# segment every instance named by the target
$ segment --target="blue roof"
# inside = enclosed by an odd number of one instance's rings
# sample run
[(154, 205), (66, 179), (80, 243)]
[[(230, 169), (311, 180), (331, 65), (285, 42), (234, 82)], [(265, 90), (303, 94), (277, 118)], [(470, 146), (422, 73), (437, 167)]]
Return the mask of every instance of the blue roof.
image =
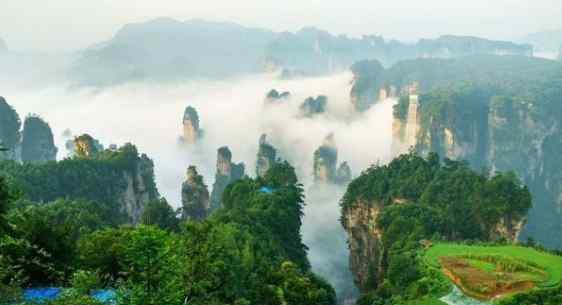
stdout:
[[(32, 288), (24, 289), (23, 294), (24, 300), (30, 302), (42, 303), (45, 301), (54, 299), (60, 295), (63, 290), (61, 288), (51, 287), (45, 288)], [(111, 289), (107, 289), (105, 290), (102, 289), (93, 291), (90, 295), (97, 300), (104, 303), (109, 304), (116, 304), (116, 298), (117, 296), (115, 291)]]
[(29, 301), (41, 303), (44, 301), (54, 299), (60, 294), (61, 290), (60, 288), (50, 287), (46, 288), (32, 288), (24, 289), (23, 297), (25, 301)]
[(266, 193), (273, 193), (274, 191), (273, 189), (266, 186), (262, 186), (259, 190), (259, 192)]

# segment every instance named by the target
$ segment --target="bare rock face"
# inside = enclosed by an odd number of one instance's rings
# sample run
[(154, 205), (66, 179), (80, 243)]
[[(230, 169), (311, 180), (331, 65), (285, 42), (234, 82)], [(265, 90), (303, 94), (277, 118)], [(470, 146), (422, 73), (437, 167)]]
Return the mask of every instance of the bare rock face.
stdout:
[(273, 104), (280, 103), (289, 99), (291, 95), (289, 91), (281, 92), (280, 92), (275, 89), (271, 89), (266, 96), (265, 103), (268, 104)]
[(21, 157), (22, 161), (47, 161), (56, 160), (56, 155), (58, 150), (56, 146), (55, 148), (53, 134), (49, 125), (41, 117), (34, 115), (30, 115), (25, 119), (23, 133), (23, 137), (21, 147)]
[(316, 183), (345, 185), (351, 181), (351, 169), (346, 161), (344, 162), (337, 168), (338, 154), (333, 134), (329, 134), (325, 139), (324, 142), (314, 153), (314, 182)]
[(200, 220), (204, 218), (208, 215), (210, 208), (210, 199), (207, 187), (203, 181), (203, 176), (199, 175), (195, 166), (189, 166), (187, 172), (187, 179), (182, 185), (182, 218), (185, 219)]
[(232, 162), (232, 154), (228, 147), (225, 146), (218, 149), (215, 180), (211, 195), (211, 209), (220, 208), (222, 195), (227, 186), (231, 183), (243, 177), (245, 173), (245, 167), (244, 163), (240, 163), (236, 164)]
[(337, 149), (335, 145), (334, 138), (331, 133), (324, 141), (324, 142), (314, 153), (314, 179), (315, 183), (331, 183), (335, 182), (337, 161), (338, 156)]
[(354, 280), (360, 291), (368, 291), (380, 283), (383, 277), (384, 271), (382, 264), (384, 251), (382, 240), (382, 233), (377, 228), (376, 224), (377, 218), (382, 209), (382, 205), (361, 203), (356, 205), (352, 208), (348, 209), (342, 218), (342, 224), (348, 235), (348, 242), (350, 253), (349, 261)]
[(328, 100), (326, 96), (322, 95), (319, 96), (315, 98), (313, 97), (308, 97), (303, 103), (300, 107), (300, 114), (305, 117), (311, 117), (315, 115), (324, 113), (326, 110), (326, 108)]
[(336, 174), (336, 183), (342, 185), (347, 185), (352, 179), (352, 173), (351, 168), (347, 162), (342, 162), (338, 168)]
[(19, 148), (21, 137), (20, 129), (21, 127), (21, 122), (18, 113), (8, 104), (4, 98), (0, 96), (0, 146), (5, 149), (0, 157), (0, 159), (7, 159), (14, 160), (18, 159), (17, 152)]
[(277, 151), (272, 145), (267, 142), (267, 137), (264, 133), (260, 138), (259, 143), (259, 148), (257, 156), (256, 173), (258, 177), (263, 177), (268, 170), (275, 164), (277, 156)]
[(98, 140), (95, 139), (88, 134), (84, 134), (77, 137), (73, 141), (73, 145), (67, 145), (67, 149), (73, 152), (76, 156), (86, 158), (90, 157), (95, 156), (98, 152), (103, 150), (103, 145), (100, 144)]
[(198, 114), (194, 107), (189, 106), (184, 110), (183, 123), (183, 136), (179, 138), (181, 143), (189, 144), (193, 144), (197, 142), (202, 136), (203, 132), (200, 128), (200, 123)]

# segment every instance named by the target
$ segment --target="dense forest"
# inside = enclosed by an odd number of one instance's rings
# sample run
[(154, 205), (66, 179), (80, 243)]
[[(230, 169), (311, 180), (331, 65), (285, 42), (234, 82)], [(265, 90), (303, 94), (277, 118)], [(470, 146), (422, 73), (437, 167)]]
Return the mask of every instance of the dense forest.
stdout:
[(300, 230), (304, 199), (302, 186), (298, 184), (294, 170), (288, 163), (277, 163), (261, 178), (240, 180), (228, 186), (223, 196), (223, 207), (204, 220), (179, 223), (175, 213), (164, 200), (156, 200), (148, 204), (138, 225), (129, 225), (111, 215), (111, 205), (84, 200), (60, 199), (53, 202), (32, 202), (26, 199), (4, 177), (0, 178), (0, 226), (2, 235), (0, 243), (0, 303), (20, 302), (20, 287), (43, 285), (67, 287), (62, 296), (45, 304), (99, 304), (89, 295), (92, 291), (103, 288), (115, 290), (120, 304), (335, 304), (335, 293), (331, 286), (311, 272)]
[[(153, 163), (146, 155), (139, 153), (134, 145), (126, 144), (116, 150), (103, 150), (88, 156), (79, 154), (61, 161), (33, 162), (19, 163), (15, 161), (0, 161), (0, 171), (8, 178), (8, 182), (21, 192), (24, 198), (37, 202), (50, 202), (61, 198), (90, 200), (108, 204), (116, 211), (136, 219), (137, 210), (142, 210), (142, 203), (159, 197), (154, 178)], [(137, 198), (126, 198), (125, 194), (128, 187)], [(127, 206), (131, 201), (135, 201), (133, 206)]]
[[(352, 269), (363, 293), (357, 304), (364, 305), (405, 304), (444, 304), (436, 300), (450, 291), (450, 282), (439, 270), (428, 266), (423, 254), (435, 243), (463, 243), (467, 245), (505, 245), (514, 241), (520, 228), (514, 224), (524, 221), (531, 204), (531, 196), (528, 190), (513, 173), (496, 173), (492, 175), (488, 171), (476, 172), (465, 162), (440, 159), (437, 154), (431, 153), (425, 158), (411, 152), (400, 156), (386, 165), (374, 165), (352, 181), (342, 201), (342, 222), (348, 233), (352, 258)], [(541, 300), (538, 304), (555, 304), (559, 298), (559, 288), (525, 292), (512, 299), (502, 299), (502, 304), (529, 304)], [(364, 280), (360, 275), (368, 269), (368, 277)], [(366, 220), (360, 220), (366, 215), (377, 215)], [(366, 252), (374, 249), (366, 250), (372, 244), (376, 252)], [(527, 246), (537, 246), (531, 240)], [(365, 253), (372, 253), (367, 257), (360, 257)], [(353, 265), (354, 260), (359, 261), (358, 265)], [(498, 230), (498, 225), (506, 228)]]

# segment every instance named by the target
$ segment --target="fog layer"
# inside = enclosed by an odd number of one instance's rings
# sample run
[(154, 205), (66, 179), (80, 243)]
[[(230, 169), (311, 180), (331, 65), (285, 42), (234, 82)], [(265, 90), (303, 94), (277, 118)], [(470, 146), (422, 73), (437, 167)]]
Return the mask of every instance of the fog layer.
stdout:
[[(296, 168), (300, 181), (304, 183), (307, 194), (303, 232), (304, 241), (310, 248), (310, 257), (314, 270), (324, 276), (342, 293), (352, 287), (351, 278), (347, 266), (347, 249), (344, 232), (339, 222), (339, 200), (346, 189), (326, 186), (318, 188), (312, 186), (313, 153), (328, 134), (334, 133), (339, 153), (339, 162), (348, 161), (355, 175), (377, 161), (386, 162), (390, 155), (392, 115), (392, 101), (381, 102), (359, 117), (352, 116), (349, 96), (352, 74), (345, 73), (328, 77), (287, 80), (280, 80), (271, 75), (263, 75), (228, 81), (212, 81), (162, 85), (156, 84), (130, 84), (100, 91), (87, 89), (73, 90), (57, 87), (29, 90), (9, 89), (1, 93), (23, 118), (27, 113), (37, 113), (51, 124), (59, 151), (59, 159), (65, 157), (63, 131), (69, 128), (74, 135), (88, 133), (106, 145), (133, 142), (140, 151), (149, 155), (154, 161), (158, 190), (175, 207), (181, 206), (180, 189), (188, 165), (196, 165), (205, 178), (207, 185), (211, 186), (214, 179), (217, 149), (227, 144), (233, 153), (233, 162), (245, 162), (248, 175), (254, 176), (259, 135), (266, 132), (271, 143), (278, 149), (280, 157), (287, 160)], [(178, 138), (181, 134), (183, 110), (189, 105), (198, 110), (204, 137), (199, 144), (186, 148), (178, 146)], [(298, 118), (298, 108), (307, 96), (328, 95), (328, 113), (312, 118)], [(272, 88), (292, 93), (290, 100), (274, 105), (264, 105), (265, 94)]]

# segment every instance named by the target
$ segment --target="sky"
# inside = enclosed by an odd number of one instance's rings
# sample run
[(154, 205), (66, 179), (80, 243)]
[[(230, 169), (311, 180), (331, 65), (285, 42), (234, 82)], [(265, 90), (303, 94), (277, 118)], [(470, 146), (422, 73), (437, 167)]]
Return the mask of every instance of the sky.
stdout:
[(409, 41), (446, 34), (472, 35), (496, 39), (513, 39), (535, 31), (562, 27), (562, 1), (557, 0), (394, 0), (244, 0), (44, 0), (0, 0), (0, 35), (12, 50), (64, 51), (80, 49), (111, 38), (114, 33), (126, 23), (143, 21), (164, 16), (184, 20), (196, 18), (217, 21), (229, 21), (248, 26), (268, 28), (277, 31), (294, 31), (306, 26), (315, 26), (337, 34), (347, 34), (351, 36), (360, 36), (366, 34), (380, 34), (386, 37)]

